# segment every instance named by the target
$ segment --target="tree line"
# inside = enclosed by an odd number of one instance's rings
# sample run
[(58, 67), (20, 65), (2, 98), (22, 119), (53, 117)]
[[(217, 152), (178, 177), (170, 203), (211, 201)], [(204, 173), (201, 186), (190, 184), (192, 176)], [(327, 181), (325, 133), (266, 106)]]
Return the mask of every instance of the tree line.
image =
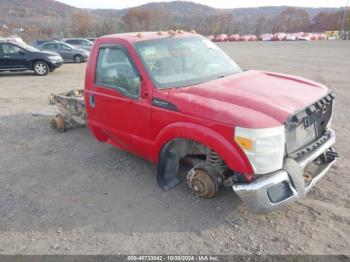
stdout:
[[(125, 14), (120, 17), (96, 17), (86, 11), (75, 12), (70, 18), (59, 21), (48, 21), (48, 23), (26, 23), (23, 28), (20, 35), (27, 39), (48, 38), (79, 37), (92, 37), (115, 33), (124, 32), (155, 31), (175, 29), (191, 30), (194, 29), (201, 34), (208, 35), (224, 33), (229, 34), (237, 33), (240, 34), (254, 34), (259, 35), (263, 33), (290, 32), (321, 32), (329, 30), (340, 30), (343, 16), (343, 11), (333, 12), (321, 12), (311, 18), (308, 12), (300, 8), (289, 7), (274, 16), (250, 16), (236, 17), (232, 13), (223, 11), (213, 15), (197, 14), (183, 16), (177, 15), (173, 16), (163, 9), (154, 9), (130, 8)], [(10, 24), (0, 28), (0, 33), (5, 34), (11, 32), (15, 26), (18, 27), (17, 22), (14, 25)], [(350, 10), (347, 11), (344, 30), (350, 30)]]

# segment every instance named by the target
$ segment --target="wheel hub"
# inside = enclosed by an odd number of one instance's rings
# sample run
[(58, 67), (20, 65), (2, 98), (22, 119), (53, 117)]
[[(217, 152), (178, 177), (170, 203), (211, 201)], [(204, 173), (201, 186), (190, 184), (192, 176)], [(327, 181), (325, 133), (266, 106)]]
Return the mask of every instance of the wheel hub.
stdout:
[(42, 64), (37, 64), (35, 67), (36, 71), (40, 74), (45, 74), (46, 72), (46, 67)]
[(210, 170), (203, 169), (199, 169), (195, 168), (197, 169), (191, 169), (188, 174), (187, 177), (187, 183), (189, 187), (197, 196), (205, 198), (213, 198), (218, 192), (219, 188), (219, 184), (217, 181), (215, 174)]

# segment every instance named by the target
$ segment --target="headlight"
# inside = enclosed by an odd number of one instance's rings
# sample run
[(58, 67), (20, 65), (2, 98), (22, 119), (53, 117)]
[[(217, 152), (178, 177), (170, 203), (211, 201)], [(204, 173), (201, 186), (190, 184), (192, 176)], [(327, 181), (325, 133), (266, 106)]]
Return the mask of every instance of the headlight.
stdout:
[(49, 56), (49, 59), (53, 61), (62, 60), (61, 56)]
[(254, 174), (265, 174), (282, 168), (283, 164), (285, 145), (285, 130), (284, 126), (278, 126), (280, 127), (257, 129), (253, 129), (237, 127), (235, 129), (235, 136), (234, 138), (236, 142), (243, 150), (247, 156), (254, 170)]

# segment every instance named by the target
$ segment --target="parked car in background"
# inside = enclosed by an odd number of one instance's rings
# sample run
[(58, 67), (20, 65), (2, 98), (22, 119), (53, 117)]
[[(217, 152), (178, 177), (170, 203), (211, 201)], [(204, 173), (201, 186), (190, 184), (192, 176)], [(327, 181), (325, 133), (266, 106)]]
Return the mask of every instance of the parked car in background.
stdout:
[(254, 35), (248, 34), (250, 35), (243, 35), (239, 36), (239, 41), (256, 41), (259, 39)]
[(272, 36), (271, 40), (274, 41), (281, 41), (286, 40), (286, 36), (288, 36), (284, 33), (276, 33)]
[(303, 33), (303, 34), (299, 36), (298, 40), (307, 41), (313, 40), (312, 39), (312, 34), (308, 33)]
[(211, 41), (214, 41), (215, 37), (212, 35), (208, 35), (205, 37)]
[(288, 34), (287, 33), (286, 40), (289, 41), (294, 41), (298, 40), (298, 38), (296, 34), (290, 34), (292, 33)]
[(17, 43), (0, 40), (0, 71), (24, 71), (29, 70), (34, 71), (36, 75), (42, 76), (46, 75), (50, 72), (52, 72), (63, 64), (63, 58), (58, 54), (53, 52), (41, 51), (33, 47), (23, 43)]
[(228, 40), (228, 38), (227, 34), (221, 34), (217, 35), (214, 39), (215, 42), (224, 42)]
[(326, 40), (327, 39), (327, 35), (325, 33), (321, 33), (320, 35), (319, 33), (319, 40)]
[(315, 33), (312, 33), (311, 36), (311, 40), (319, 40), (319, 34)]
[(259, 39), (254, 35), (248, 34), (250, 35), (241, 35), (239, 38), (240, 41), (256, 41)]
[(41, 45), (45, 44), (43, 43), (52, 42), (59, 42), (56, 40), (35, 40), (32, 42), (32, 46), (39, 49)]
[(93, 43), (87, 39), (83, 38), (71, 38), (69, 39), (62, 39), (61, 41), (74, 46), (78, 48), (83, 49), (90, 51), (92, 47)]
[(233, 34), (228, 37), (228, 41), (239, 41), (240, 39), (240, 35), (238, 34)]
[(303, 32), (298, 32), (296, 33), (297, 37), (297, 40), (299, 40), (299, 38), (305, 33)]
[(258, 37), (255, 35), (249, 35), (249, 41), (258, 41)]
[(250, 41), (250, 36), (248, 35), (241, 35), (239, 39), (241, 41)]
[(46, 50), (53, 51), (60, 54), (64, 60), (64, 62), (70, 62), (81, 63), (87, 60), (89, 56), (89, 51), (85, 50), (86, 49), (81, 49), (66, 43), (56, 42), (48, 42), (41, 45), (40, 49), (42, 50)]
[(264, 41), (271, 41), (273, 36), (272, 34), (262, 34), (259, 38), (259, 40)]

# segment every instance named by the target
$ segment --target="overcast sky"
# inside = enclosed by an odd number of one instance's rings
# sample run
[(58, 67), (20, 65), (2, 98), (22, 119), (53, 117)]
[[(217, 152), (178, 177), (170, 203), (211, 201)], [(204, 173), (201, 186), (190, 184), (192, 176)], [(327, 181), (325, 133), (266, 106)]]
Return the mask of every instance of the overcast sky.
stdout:
[[(195, 0), (192, 2), (195, 2), (211, 6), (217, 8), (233, 8), (246, 7), (269, 6), (279, 6), (283, 5), (294, 6), (321, 7), (340, 7), (345, 6), (347, 0), (230, 0)], [(164, 0), (153, 0), (149, 1), (145, 0), (59, 0), (59, 1), (76, 7), (87, 8), (105, 8), (122, 9), (122, 8), (138, 6), (150, 2), (164, 2)]]

